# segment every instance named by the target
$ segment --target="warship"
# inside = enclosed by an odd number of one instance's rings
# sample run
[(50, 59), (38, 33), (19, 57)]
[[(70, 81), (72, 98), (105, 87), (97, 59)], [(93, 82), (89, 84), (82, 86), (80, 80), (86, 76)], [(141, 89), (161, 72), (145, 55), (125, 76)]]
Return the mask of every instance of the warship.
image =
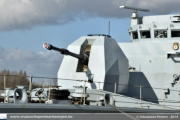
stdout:
[[(4, 100), (0, 104), (0, 112), (3, 113), (116, 113), (120, 112), (135, 113), (180, 113), (180, 52), (179, 48), (180, 36), (180, 14), (174, 15), (162, 15), (138, 17), (138, 11), (148, 12), (150, 10), (125, 6), (119, 6), (121, 8), (134, 10), (131, 17), (131, 25), (128, 30), (130, 36), (131, 42), (123, 43), (117, 43), (110, 35), (100, 34), (90, 34), (87, 36), (83, 36), (78, 39), (69, 45), (67, 49), (60, 49), (48, 43), (43, 44), (44, 49), (54, 50), (64, 55), (64, 57), (57, 74), (58, 86), (46, 88), (40, 88), (32, 89), (32, 80), (37, 77), (30, 76), (30, 86), (19, 86), (15, 89), (7, 88), (5, 86), (5, 92), (0, 96), (4, 96)], [(38, 103), (34, 103), (33, 101), (38, 101)]]

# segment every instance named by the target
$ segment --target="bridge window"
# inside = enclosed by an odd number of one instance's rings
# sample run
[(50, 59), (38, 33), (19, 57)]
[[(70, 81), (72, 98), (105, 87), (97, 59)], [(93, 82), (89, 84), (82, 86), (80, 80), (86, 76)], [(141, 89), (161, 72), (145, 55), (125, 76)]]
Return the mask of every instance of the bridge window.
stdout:
[(171, 37), (180, 37), (180, 30), (172, 30), (171, 33)]
[(132, 35), (133, 39), (138, 39), (138, 35), (137, 31), (133, 32), (132, 31)]
[(154, 37), (157, 38), (167, 38), (167, 30), (155, 30), (154, 33)]
[(142, 31), (140, 32), (141, 36), (142, 39), (151, 38), (151, 36), (150, 31)]

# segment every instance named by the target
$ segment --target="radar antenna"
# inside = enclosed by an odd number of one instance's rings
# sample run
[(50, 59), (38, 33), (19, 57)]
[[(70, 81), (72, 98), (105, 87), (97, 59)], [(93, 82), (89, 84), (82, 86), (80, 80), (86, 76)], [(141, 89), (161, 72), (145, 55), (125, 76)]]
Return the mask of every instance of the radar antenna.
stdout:
[(151, 10), (146, 9), (138, 8), (126, 6), (118, 6), (121, 8), (128, 9), (135, 10), (135, 12), (140, 11), (149, 12)]
[(139, 11), (149, 12), (151, 10), (146, 9), (138, 8), (127, 6), (119, 6), (119, 8), (130, 9), (135, 11), (132, 13), (131, 20), (131, 26), (136, 25), (140, 24), (139, 23), (139, 17), (137, 13)]

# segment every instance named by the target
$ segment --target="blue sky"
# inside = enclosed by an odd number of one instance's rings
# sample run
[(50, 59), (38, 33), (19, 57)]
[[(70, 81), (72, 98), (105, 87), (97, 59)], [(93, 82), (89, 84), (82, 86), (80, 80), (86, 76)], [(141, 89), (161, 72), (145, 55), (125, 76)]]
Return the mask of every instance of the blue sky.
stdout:
[(82, 36), (86, 36), (88, 34), (108, 34), (108, 25), (110, 20), (110, 26), (111, 30), (110, 31), (110, 35), (118, 42), (130, 42), (130, 38), (128, 33), (128, 29), (130, 25), (130, 18), (117, 19), (115, 18), (105, 18), (107, 19), (99, 18), (89, 18), (91, 19), (83, 20), (78, 20), (62, 25), (55, 25), (41, 26), (35, 27), (31, 29), (22, 30), (18, 30), (4, 31), (0, 32), (1, 47), (2, 46), (8, 49), (13, 49), (18, 48), (23, 50), (26, 51), (29, 49), (33, 50), (35, 53), (40, 52), (44, 52), (48, 50), (43, 49), (42, 45), (46, 42), (53, 44), (55, 46), (62, 48), (67, 48), (68, 45), (77, 39)]
[(139, 12), (139, 16), (148, 15), (161, 15), (173, 13), (179, 13), (180, 7), (179, 9), (180, 0), (153, 0), (149, 1), (145, 0), (0, 0), (0, 70), (7, 69), (14, 71), (26, 70), (28, 75), (39, 76), (43, 76), (56, 77), (59, 67), (63, 58), (63, 56), (56, 52), (50, 51), (43, 49), (43, 43), (47, 42), (55, 46), (62, 48), (67, 48), (68, 45), (80, 37), (89, 34), (108, 34), (108, 26), (109, 20), (111, 23), (111, 28), (110, 35), (118, 42), (130, 42), (129, 34), (128, 33), (128, 29), (130, 26), (130, 16), (133, 11), (118, 8), (120, 5), (124, 5), (142, 8), (150, 9), (150, 13)]

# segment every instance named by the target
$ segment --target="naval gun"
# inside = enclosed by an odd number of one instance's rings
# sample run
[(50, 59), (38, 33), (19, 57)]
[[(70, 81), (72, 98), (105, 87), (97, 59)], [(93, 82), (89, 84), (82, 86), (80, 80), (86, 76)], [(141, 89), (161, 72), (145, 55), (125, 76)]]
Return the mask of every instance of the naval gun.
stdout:
[(90, 51), (87, 51), (81, 54), (77, 54), (69, 51), (69, 50), (63, 48), (61, 49), (53, 46), (53, 45), (46, 43), (44, 43), (43, 46), (45, 49), (58, 51), (59, 52), (64, 55), (68, 55), (74, 57), (78, 59), (82, 62), (82, 64), (87, 66), (88, 64), (90, 53)]

